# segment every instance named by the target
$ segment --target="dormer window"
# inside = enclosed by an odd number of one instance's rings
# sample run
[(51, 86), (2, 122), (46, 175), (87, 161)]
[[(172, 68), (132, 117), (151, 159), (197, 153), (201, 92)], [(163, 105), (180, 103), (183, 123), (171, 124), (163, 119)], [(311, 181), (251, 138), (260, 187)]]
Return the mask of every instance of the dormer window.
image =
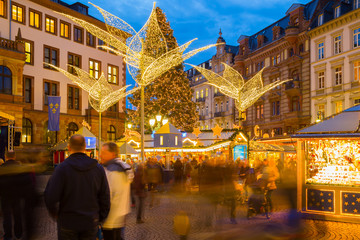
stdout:
[(219, 52), (221, 53), (219, 54), (223, 54), (223, 48), (220, 48)]
[(324, 18), (324, 14), (320, 14), (318, 17), (318, 26), (322, 25), (323, 23)]
[(293, 24), (295, 25), (293, 26), (299, 26), (299, 19), (297, 16), (294, 20)]
[(338, 7), (335, 7), (334, 14), (334, 18), (336, 18), (340, 17), (340, 6), (336, 6)]

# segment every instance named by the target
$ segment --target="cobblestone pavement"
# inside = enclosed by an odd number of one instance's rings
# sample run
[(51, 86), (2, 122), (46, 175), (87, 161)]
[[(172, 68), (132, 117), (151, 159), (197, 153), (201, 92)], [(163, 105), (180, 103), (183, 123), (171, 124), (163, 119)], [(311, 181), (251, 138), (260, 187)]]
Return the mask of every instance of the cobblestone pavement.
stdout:
[[(229, 239), (298, 239), (360, 239), (360, 224), (355, 224), (315, 220), (302, 220), (302, 227), (297, 235), (285, 223), (287, 219), (288, 213), (286, 209), (286, 202), (281, 196), (274, 194), (273, 199), (276, 204), (274, 212), (269, 220), (264, 216), (259, 215), (249, 220), (246, 218), (247, 206), (238, 204), (236, 215), (237, 224), (231, 224), (229, 218), (229, 209), (224, 205), (219, 205), (215, 210), (207, 200), (196, 193), (184, 195), (165, 193), (155, 193), (153, 208), (149, 208), (150, 196), (148, 196), (144, 216), (145, 223), (136, 225), (135, 208), (128, 216), (126, 226), (125, 236), (127, 240), (177, 240), (181, 238), (173, 232), (173, 220), (175, 215), (182, 211), (186, 212), (190, 221), (190, 232), (187, 239), (193, 240), (200, 239), (212, 239), (216, 240)], [(36, 219), (35, 226), (38, 233), (36, 239), (41, 240), (47, 240), (56, 239), (56, 223), (49, 217), (43, 203), (37, 208), (38, 216)], [(1, 229), (0, 236), (2, 236)]]

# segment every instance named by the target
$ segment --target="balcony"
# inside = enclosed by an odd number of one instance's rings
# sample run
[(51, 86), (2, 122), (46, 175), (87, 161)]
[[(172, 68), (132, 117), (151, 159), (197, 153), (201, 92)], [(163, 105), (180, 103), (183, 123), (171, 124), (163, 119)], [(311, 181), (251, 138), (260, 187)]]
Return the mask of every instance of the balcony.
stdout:
[(225, 116), (225, 112), (215, 112), (214, 115), (215, 119), (217, 117), (224, 117)]
[(296, 43), (299, 32), (299, 27), (297, 26), (288, 26), (285, 30), (285, 38), (290, 44), (294, 44)]
[(299, 94), (300, 92), (300, 81), (298, 80), (291, 80), (293, 81), (286, 82), (285, 85), (285, 92), (289, 95), (295, 94)]
[(12, 51), (23, 53), (25, 52), (25, 47), (24, 43), (17, 41), (13, 41), (8, 39), (2, 38), (0, 38), (0, 48), (1, 48)]
[(219, 92), (215, 93), (214, 94), (214, 98), (218, 97), (222, 97), (225, 96), (223, 93)]
[(199, 118), (199, 120), (205, 120), (205, 115), (200, 115)]
[(196, 103), (201, 103), (205, 102), (205, 98), (197, 98), (196, 101)]

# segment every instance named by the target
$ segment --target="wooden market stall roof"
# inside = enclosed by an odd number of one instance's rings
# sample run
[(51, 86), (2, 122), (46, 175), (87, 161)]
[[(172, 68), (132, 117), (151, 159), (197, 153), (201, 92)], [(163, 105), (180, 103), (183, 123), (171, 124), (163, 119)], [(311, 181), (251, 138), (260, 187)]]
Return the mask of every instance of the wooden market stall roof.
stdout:
[(170, 123), (169, 122), (167, 123), (157, 130), (155, 134), (181, 134), (181, 132), (175, 127)]
[(293, 137), (297, 138), (312, 137), (344, 137), (345, 135), (348, 137), (360, 137), (360, 105), (356, 105), (356, 106), (349, 108), (338, 114), (332, 116), (319, 123), (313, 125), (309, 127), (299, 130)]
[(134, 154), (138, 155), (139, 154), (135, 149), (131, 147), (128, 143), (124, 142), (123, 144), (119, 146), (119, 150), (120, 154), (127, 155), (136, 155)]

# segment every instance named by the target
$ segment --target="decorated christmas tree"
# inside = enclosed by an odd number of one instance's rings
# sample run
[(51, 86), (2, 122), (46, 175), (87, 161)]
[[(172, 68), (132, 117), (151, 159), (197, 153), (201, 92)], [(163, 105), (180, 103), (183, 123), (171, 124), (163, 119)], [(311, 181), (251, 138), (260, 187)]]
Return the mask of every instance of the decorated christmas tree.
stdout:
[[(176, 127), (182, 130), (192, 130), (197, 120), (196, 105), (192, 100), (192, 95), (193, 93), (186, 75), (183, 64), (179, 64), (181, 65), (174, 67), (145, 87), (145, 119), (146, 129), (149, 129), (149, 120), (159, 114), (166, 118)], [(164, 36), (164, 45), (156, 47), (146, 43), (152, 36), (148, 35), (146, 36), (144, 46), (147, 53), (151, 53), (151, 57), (158, 57), (165, 53), (166, 49), (169, 51), (178, 47), (177, 39), (173, 36), (173, 32), (165, 15), (159, 7), (156, 8), (157, 20)], [(140, 105), (140, 92), (138, 91), (129, 98), (130, 103), (138, 109)], [(131, 117), (133, 123), (137, 125), (140, 121), (140, 111), (129, 111), (130, 119)]]

